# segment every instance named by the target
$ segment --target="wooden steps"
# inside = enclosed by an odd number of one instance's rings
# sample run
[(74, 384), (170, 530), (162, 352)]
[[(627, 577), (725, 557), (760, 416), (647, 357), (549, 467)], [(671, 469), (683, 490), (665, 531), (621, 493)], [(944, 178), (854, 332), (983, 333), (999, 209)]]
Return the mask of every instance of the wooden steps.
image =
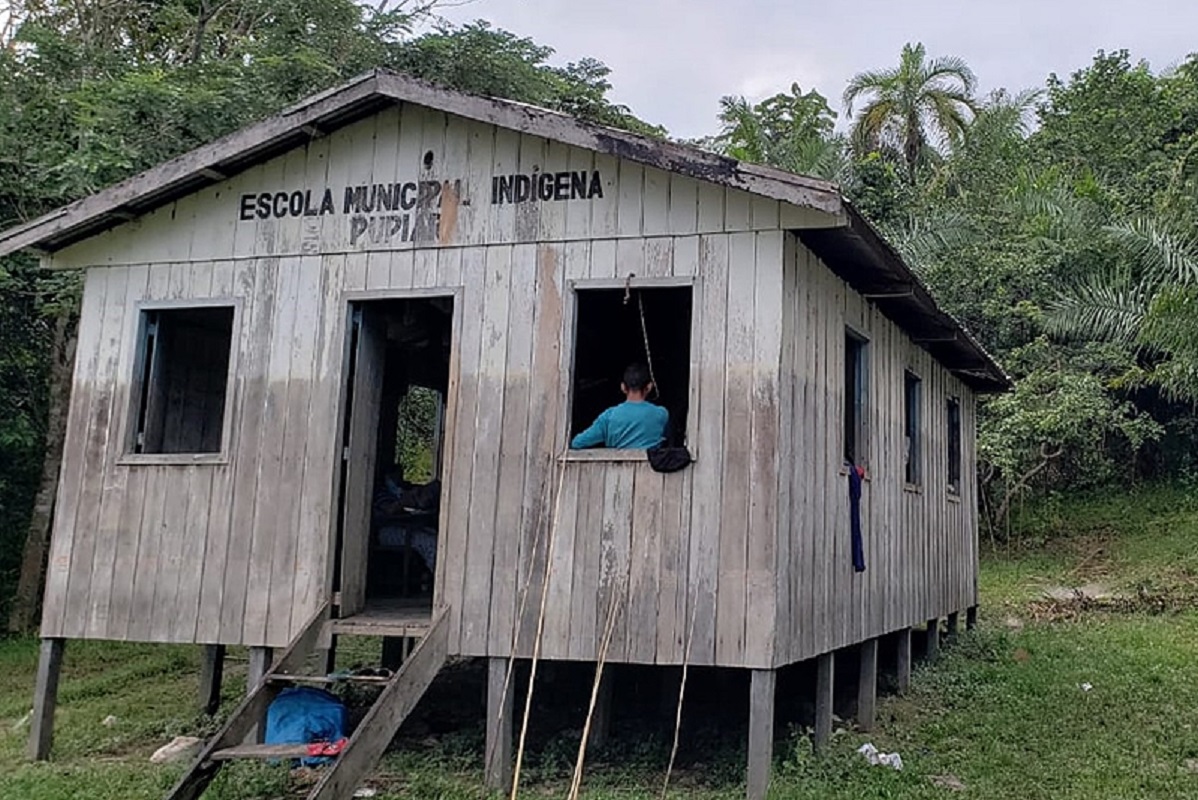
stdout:
[(331, 620), (331, 630), (336, 635), (356, 635), (403, 638), (421, 638), (428, 634), (433, 615), (431, 607), (425, 603), (400, 600), (377, 600), (371, 602), (358, 613), (348, 617)]
[(328, 676), (288, 674), (269, 674), (265, 679), (273, 683), (321, 685), (331, 685), (339, 683), (348, 683), (372, 685), (385, 685), (392, 680), (393, 676), (389, 677), (354, 675), (332, 677)]
[(257, 759), (261, 760), (302, 758), (308, 756), (308, 746), (291, 744), (274, 745), (258, 744), (244, 744), (215, 751), (211, 756), (212, 761), (226, 761), (248, 759)]
[(271, 670), (238, 707), (221, 730), (207, 744), (193, 764), (164, 800), (198, 800), (224, 764), (236, 760), (296, 759), (309, 755), (307, 745), (275, 745), (245, 744), (245, 740), (252, 730), (265, 723), (266, 711), (278, 693), (291, 684), (328, 684), (342, 681), (379, 686), (382, 690), (337, 756), (321, 767), (320, 778), (307, 795), (307, 800), (341, 800), (351, 796), (355, 788), (378, 761), (400, 727), (448, 659), (448, 623), (444, 608), (427, 619), (421, 628), (424, 635), (398, 671), (389, 677), (371, 676), (333, 677), (301, 673), (307, 658), (331, 623), (327, 605), (313, 617)]

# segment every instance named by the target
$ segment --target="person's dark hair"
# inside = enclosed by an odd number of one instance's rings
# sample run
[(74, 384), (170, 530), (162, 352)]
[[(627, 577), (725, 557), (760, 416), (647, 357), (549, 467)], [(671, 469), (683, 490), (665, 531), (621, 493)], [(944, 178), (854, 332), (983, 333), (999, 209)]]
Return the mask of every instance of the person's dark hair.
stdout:
[(633, 363), (626, 368), (623, 374), (623, 383), (629, 390), (636, 391), (644, 390), (650, 383), (650, 375), (647, 368), (643, 365), (639, 363)]

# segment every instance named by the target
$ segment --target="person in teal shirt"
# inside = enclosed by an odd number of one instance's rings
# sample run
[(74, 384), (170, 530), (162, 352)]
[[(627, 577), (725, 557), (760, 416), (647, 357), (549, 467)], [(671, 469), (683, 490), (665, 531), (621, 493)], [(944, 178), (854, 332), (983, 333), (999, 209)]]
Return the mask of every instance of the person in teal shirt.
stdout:
[(652, 403), (645, 399), (653, 387), (648, 371), (642, 364), (632, 364), (624, 372), (621, 388), (626, 398), (625, 402), (607, 409), (601, 413), (592, 425), (574, 437), (570, 445), (572, 449), (600, 447), (619, 449), (647, 449), (660, 445), (665, 438), (669, 415), (666, 409)]

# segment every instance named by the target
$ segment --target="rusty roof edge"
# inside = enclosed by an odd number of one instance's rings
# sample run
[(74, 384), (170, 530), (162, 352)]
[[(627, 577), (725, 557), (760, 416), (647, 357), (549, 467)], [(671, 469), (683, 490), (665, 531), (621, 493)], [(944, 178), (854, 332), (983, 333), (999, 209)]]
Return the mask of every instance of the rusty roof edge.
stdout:
[(837, 215), (842, 212), (840, 192), (835, 185), (825, 181), (749, 164), (689, 145), (684, 145), (578, 119), (564, 113), (516, 101), (467, 94), (435, 85), (424, 80), (386, 70), (378, 72), (380, 90), (397, 100), (434, 108), (463, 117), (630, 160), (649, 166)]
[[(1005, 391), (1013, 387), (1013, 381), (996, 360), (962, 323), (939, 305), (926, 283), (906, 262), (893, 246), (869, 220), (856, 210), (849, 200), (844, 199), (844, 205), (849, 218), (849, 228), (860, 235), (870, 249), (911, 282), (922, 305), (931, 316), (938, 317), (952, 327), (954, 331), (962, 336), (965, 344), (979, 359), (985, 367), (985, 371), (994, 383)], [(976, 368), (962, 371), (976, 372)]]

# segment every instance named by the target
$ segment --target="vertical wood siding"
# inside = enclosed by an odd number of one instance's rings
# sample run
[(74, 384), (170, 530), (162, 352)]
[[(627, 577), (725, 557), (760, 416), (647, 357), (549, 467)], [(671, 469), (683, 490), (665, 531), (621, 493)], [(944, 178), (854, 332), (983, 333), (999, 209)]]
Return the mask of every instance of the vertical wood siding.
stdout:
[[(960, 610), (976, 602), (977, 540), (975, 450), (975, 406), (973, 393), (871, 305), (852, 291), (811, 253), (788, 237), (784, 273), (784, 330), (783, 393), (795, 411), (783, 413), (784, 486), (776, 497), (785, 524), (779, 527), (779, 551), (787, 554), (776, 573), (780, 605), (789, 609), (789, 624), (780, 624), (777, 663), (792, 662)], [(848, 479), (843, 464), (844, 346), (846, 325), (868, 337), (868, 462), (861, 503), (866, 571), (852, 571)], [(920, 426), (922, 477), (919, 487), (906, 486), (904, 467), (904, 372), (909, 370), (922, 379)], [(960, 398), (962, 418), (962, 484), (959, 498), (948, 493), (946, 401), (951, 397)]]
[[(830, 224), (827, 217), (641, 166), (412, 107), (395, 107), (54, 256), (57, 264), (89, 266), (43, 619), (44, 636), (283, 646), (328, 593), (348, 303), (353, 298), (438, 289), (456, 297), (436, 603), (450, 607), (450, 652), (469, 655), (531, 654), (543, 590), (547, 597), (543, 653), (549, 658), (594, 659), (608, 629), (612, 661), (711, 664), (769, 667), (962, 607), (975, 596), (973, 398), (778, 228)], [(694, 282), (690, 414), (697, 462), (685, 472), (661, 476), (642, 462), (560, 462), (566, 443), (573, 329), (572, 281), (621, 279), (630, 274)], [(225, 462), (188, 465), (130, 464), (125, 458), (140, 301), (217, 300), (237, 303)], [(416, 209), (417, 241), (355, 240), (344, 214), (238, 222), (240, 195), (329, 185), (340, 213), (342, 187), (408, 180), (437, 182), (442, 192), (439, 218)], [(847, 487), (839, 469), (843, 330), (846, 320), (871, 338), (871, 477), (865, 503), (868, 572), (855, 577), (849, 565)], [(590, 200), (490, 205), (492, 175), (599, 169), (604, 196)], [(925, 494), (901, 491), (902, 368), (924, 378)], [(943, 393), (962, 396), (962, 503), (943, 499)]]

